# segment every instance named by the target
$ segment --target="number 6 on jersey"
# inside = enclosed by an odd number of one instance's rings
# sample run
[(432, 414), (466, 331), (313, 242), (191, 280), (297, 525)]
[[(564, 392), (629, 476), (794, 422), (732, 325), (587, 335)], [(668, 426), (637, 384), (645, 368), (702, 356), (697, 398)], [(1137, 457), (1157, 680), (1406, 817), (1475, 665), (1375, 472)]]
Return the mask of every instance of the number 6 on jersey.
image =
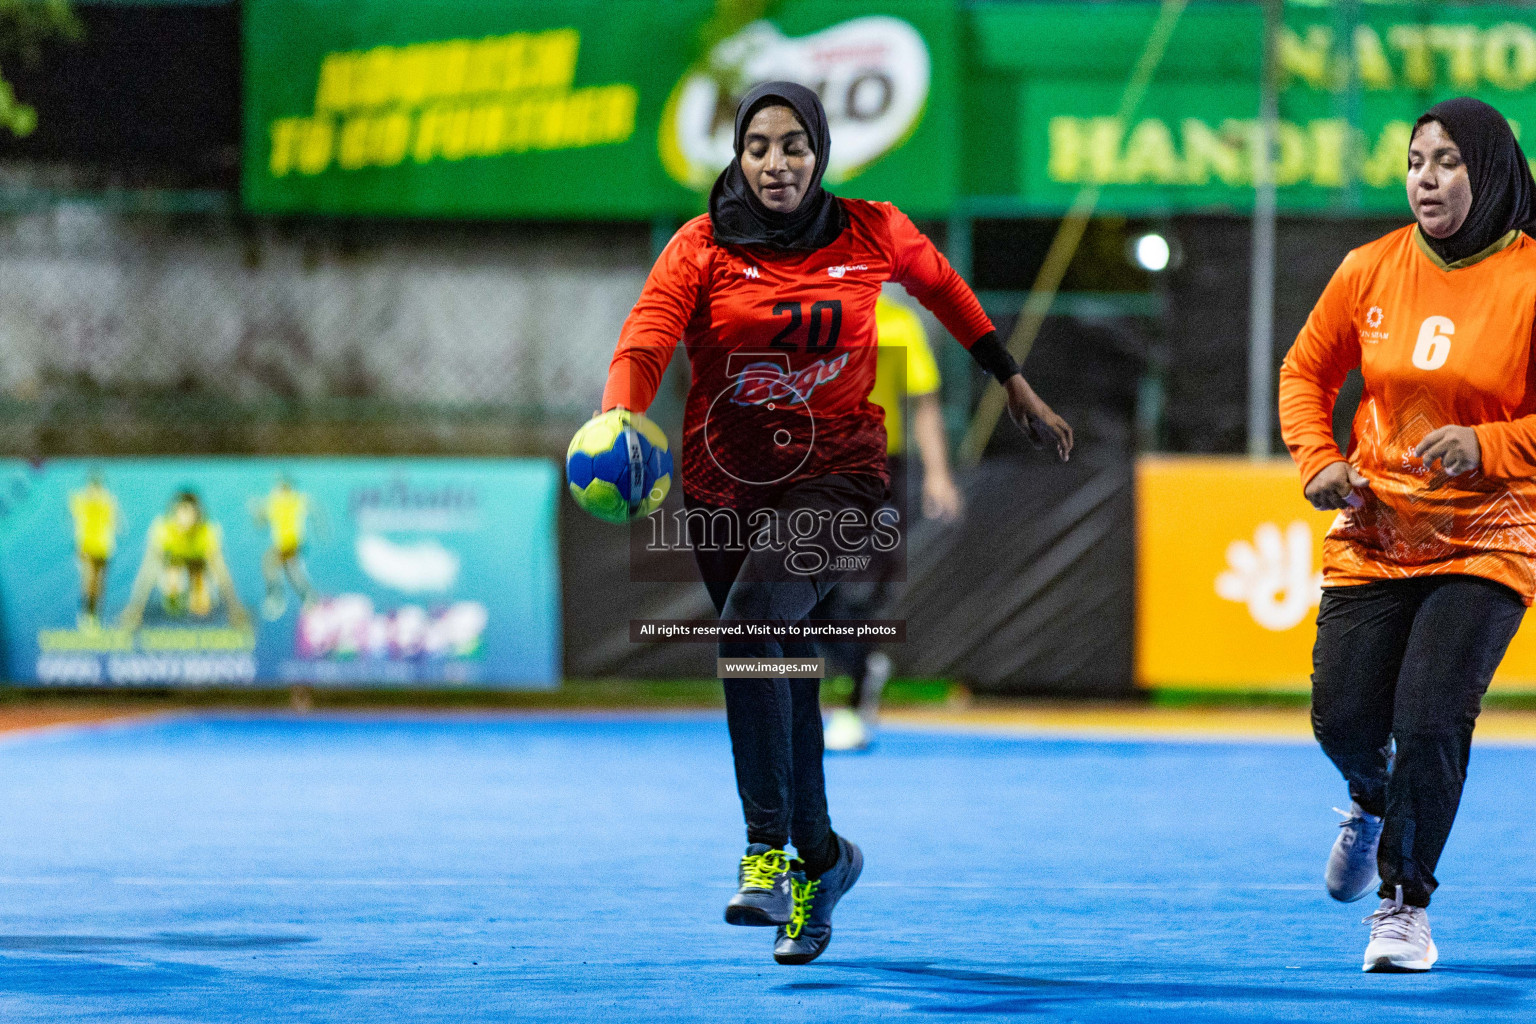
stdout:
[(1422, 321), (1412, 358), (1413, 366), (1423, 370), (1436, 370), (1443, 366), (1448, 358), (1451, 345), (1451, 337), (1455, 332), (1455, 325), (1448, 317), (1432, 316)]

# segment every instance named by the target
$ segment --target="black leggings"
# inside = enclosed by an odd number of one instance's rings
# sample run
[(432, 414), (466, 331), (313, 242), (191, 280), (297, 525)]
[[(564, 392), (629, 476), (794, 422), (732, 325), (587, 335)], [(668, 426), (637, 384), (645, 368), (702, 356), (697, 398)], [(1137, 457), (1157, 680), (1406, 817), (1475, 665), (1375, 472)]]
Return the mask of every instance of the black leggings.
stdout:
[[(792, 841), (810, 876), (817, 876), (835, 863), (837, 849), (828, 814), (823, 771), (823, 741), (819, 697), (820, 679), (723, 679), (723, 686), (737, 782), (746, 821), (748, 842), (783, 848)], [(791, 625), (804, 621), (820, 600), (828, 594), (841, 574), (828, 568), (814, 573), (795, 572), (783, 551), (750, 550), (750, 545), (722, 543), (705, 524), (690, 523), (690, 539), (698, 566), (721, 621), (767, 620)], [(853, 507), (867, 515), (880, 505), (886, 487), (878, 477), (851, 474), (822, 476), (787, 488), (766, 511), (779, 525), (800, 509), (811, 509), (826, 527), (830, 514)], [(813, 644), (764, 639), (721, 641), (718, 656), (734, 658), (816, 657)], [(752, 510), (722, 509), (687, 498), (687, 508), (713, 514), (735, 513), (744, 523)]]
[(1317, 740), (1349, 784), (1350, 795), (1366, 812), (1386, 818), (1377, 857), (1383, 898), (1390, 898), (1401, 884), (1405, 903), (1426, 907), (1438, 883), (1433, 873), (1450, 832), (1464, 786), (1474, 725), (1483, 695), (1524, 615), (1523, 602), (1513, 590), (1496, 582), (1468, 576), (1450, 575), (1324, 589), (1314, 655), (1312, 722)]

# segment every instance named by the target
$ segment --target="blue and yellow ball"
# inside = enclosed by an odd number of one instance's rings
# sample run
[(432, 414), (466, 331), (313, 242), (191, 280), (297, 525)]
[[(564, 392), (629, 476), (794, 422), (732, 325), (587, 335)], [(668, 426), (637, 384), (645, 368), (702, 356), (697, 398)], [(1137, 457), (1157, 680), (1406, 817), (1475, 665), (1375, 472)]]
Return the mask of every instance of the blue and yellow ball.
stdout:
[(578, 505), (601, 520), (622, 524), (649, 514), (661, 505), (671, 485), (672, 461), (665, 432), (643, 415), (618, 408), (592, 418), (578, 430), (568, 449), (566, 467), (569, 490)]

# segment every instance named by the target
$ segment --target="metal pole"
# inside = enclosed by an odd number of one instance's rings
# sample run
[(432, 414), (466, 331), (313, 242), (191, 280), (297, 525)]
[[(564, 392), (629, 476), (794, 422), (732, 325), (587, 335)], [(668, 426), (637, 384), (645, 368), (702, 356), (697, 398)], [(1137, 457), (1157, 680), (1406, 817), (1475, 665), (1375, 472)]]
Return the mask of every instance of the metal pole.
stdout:
[(1357, 140), (1362, 119), (1362, 84), (1355, 46), (1355, 39), (1361, 23), (1360, 0), (1340, 0), (1335, 9), (1335, 40), (1348, 72), (1346, 89), (1335, 100), (1336, 115), (1345, 123), (1345, 133), (1343, 159), (1343, 184), (1334, 203), (1335, 208), (1352, 214), (1360, 212), (1360, 189)]
[[(937, 350), (941, 366), (942, 413), (952, 458), (964, 434), (977, 388), (971, 358), (957, 345), (940, 345)], [(963, 280), (972, 282), (974, 243), (972, 212), (964, 206), (964, 200), (958, 200), (947, 221), (945, 240), (945, 255)]]
[(1274, 159), (1278, 136), (1278, 82), (1277, 49), (1282, 0), (1264, 0), (1264, 35), (1259, 122), (1259, 153), (1255, 162), (1255, 199), (1253, 215), (1251, 266), (1248, 419), (1248, 454), (1255, 459), (1267, 458), (1272, 451), (1274, 397), (1273, 362), (1273, 327), (1276, 209)]

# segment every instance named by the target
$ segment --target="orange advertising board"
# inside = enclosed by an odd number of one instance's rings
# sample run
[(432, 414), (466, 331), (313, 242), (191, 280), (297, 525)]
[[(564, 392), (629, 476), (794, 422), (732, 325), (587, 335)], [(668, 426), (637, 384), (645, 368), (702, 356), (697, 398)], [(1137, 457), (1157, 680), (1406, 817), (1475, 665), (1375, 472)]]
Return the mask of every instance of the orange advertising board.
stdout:
[[(1222, 457), (1149, 457), (1140, 461), (1137, 472), (1137, 682), (1144, 688), (1301, 691), (1310, 687), (1311, 655), (1321, 583), (1322, 540), (1337, 513), (1316, 511), (1304, 500), (1297, 472), (1289, 460), (1256, 461)], [(1536, 625), (1520, 630), (1492, 686), (1507, 691), (1536, 691)]]

